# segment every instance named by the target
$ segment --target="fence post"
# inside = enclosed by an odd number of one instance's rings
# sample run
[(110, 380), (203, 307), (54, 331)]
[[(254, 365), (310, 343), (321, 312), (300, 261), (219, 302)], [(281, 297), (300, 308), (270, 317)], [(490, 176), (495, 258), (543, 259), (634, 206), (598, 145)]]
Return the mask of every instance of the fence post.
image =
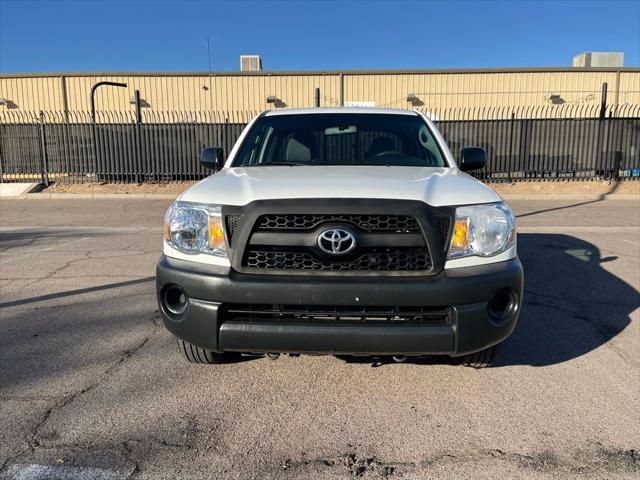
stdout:
[(512, 168), (514, 164), (513, 153), (513, 142), (514, 132), (515, 116), (515, 112), (512, 112), (511, 116), (510, 127), (509, 153), (508, 161), (507, 166), (508, 164), (508, 180), (510, 184), (512, 177)]
[(95, 117), (95, 113), (92, 116), (92, 123), (91, 127), (92, 137), (92, 145), (93, 157), (95, 181), (98, 182), (100, 181), (99, 170), (98, 154), (97, 137), (97, 131)]
[(225, 122), (224, 126), (222, 130), (222, 137), (223, 147), (225, 151), (225, 155), (229, 155), (230, 150), (228, 146), (228, 131), (230, 128), (228, 116), (226, 119), (225, 117)]
[(601, 104), (600, 108), (598, 126), (596, 146), (596, 172), (598, 172), (598, 168), (600, 168), (600, 172), (606, 177), (606, 172), (605, 165), (603, 165), (604, 156), (603, 147), (606, 143), (604, 140), (605, 130), (607, 127), (605, 115), (607, 104), (607, 93), (608, 85), (605, 81), (602, 86)]
[(614, 177), (616, 181), (620, 181), (620, 173), (622, 165), (622, 151), (618, 150), (614, 152)]
[(49, 187), (48, 168), (48, 164), (46, 144), (45, 119), (44, 111), (40, 111), (39, 116), (40, 123), (39, 126), (40, 148), (41, 150), (41, 176), (42, 182), (45, 186)]
[(142, 123), (141, 106), (141, 99), (140, 92), (137, 88), (135, 91), (135, 99), (136, 119), (136, 123), (138, 124)]
[(143, 161), (142, 158), (141, 131), (142, 118), (141, 109), (141, 100), (140, 91), (136, 88), (135, 93), (136, 121), (132, 134), (135, 142), (134, 149), (136, 157), (136, 167), (137, 171), (135, 177), (138, 184), (142, 183), (144, 178), (142, 166)]
[[(0, 142), (0, 183), (3, 183), (3, 159), (2, 142)], [(2, 138), (2, 132), (0, 132), (0, 138)]]
[(600, 115), (600, 119), (604, 119), (607, 105), (607, 99), (608, 83), (604, 82), (602, 86), (601, 100)]
[[(519, 121), (521, 130), (520, 132), (519, 159), (519, 163), (529, 166), (530, 142), (531, 119), (522, 119)], [(523, 172), (524, 174), (524, 178), (531, 178), (532, 174), (531, 170), (525, 167)]]

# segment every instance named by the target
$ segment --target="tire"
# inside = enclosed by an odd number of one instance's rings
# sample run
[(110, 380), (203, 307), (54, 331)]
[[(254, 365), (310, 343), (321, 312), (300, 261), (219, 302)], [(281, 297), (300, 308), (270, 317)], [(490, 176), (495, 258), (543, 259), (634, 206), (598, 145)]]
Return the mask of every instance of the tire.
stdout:
[(460, 363), (465, 366), (477, 369), (486, 368), (490, 366), (493, 362), (498, 346), (496, 345), (474, 353), (465, 356), (461, 359)]
[(183, 340), (179, 339), (177, 341), (179, 349), (183, 356), (188, 362), (198, 364), (215, 364), (222, 363), (224, 356), (223, 354), (213, 352), (193, 345)]

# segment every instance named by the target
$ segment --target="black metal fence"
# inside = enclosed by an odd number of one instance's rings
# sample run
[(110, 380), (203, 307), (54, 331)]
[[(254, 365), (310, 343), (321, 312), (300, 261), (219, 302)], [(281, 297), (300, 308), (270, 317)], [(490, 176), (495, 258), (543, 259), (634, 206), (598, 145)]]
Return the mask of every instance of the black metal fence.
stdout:
[[(74, 114), (64, 118), (59, 114), (16, 114), (0, 116), (0, 181), (85, 182), (157, 182), (202, 179), (210, 173), (199, 166), (199, 154), (204, 146), (221, 146), (228, 153), (246, 124), (255, 114), (251, 112), (232, 112), (227, 115), (171, 113), (147, 114), (144, 123), (136, 123), (125, 115), (102, 114), (94, 125), (85, 114)], [(558, 110), (553, 107), (532, 109), (456, 110), (429, 112), (456, 157), (463, 146), (474, 145), (486, 148), (488, 156), (487, 168), (473, 173), (479, 178), (494, 181), (512, 181), (522, 179), (585, 179), (604, 178), (640, 179), (640, 104), (601, 111), (599, 107), (563, 109), (573, 115), (558, 116)]]

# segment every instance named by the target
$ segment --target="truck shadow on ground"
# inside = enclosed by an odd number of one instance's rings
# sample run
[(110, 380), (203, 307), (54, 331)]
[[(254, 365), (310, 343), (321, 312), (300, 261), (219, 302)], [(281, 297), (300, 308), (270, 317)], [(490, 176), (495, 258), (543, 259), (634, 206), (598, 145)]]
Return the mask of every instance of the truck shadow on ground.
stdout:
[(630, 323), (630, 315), (640, 304), (640, 295), (637, 289), (603, 267), (605, 263), (625, 260), (614, 256), (603, 257), (597, 246), (573, 236), (557, 234), (520, 234), (518, 238), (519, 255), (524, 266), (525, 278), (525, 289), (523, 310), (517, 327), (511, 338), (506, 341), (497, 359), (496, 366), (519, 364), (538, 366), (558, 364), (586, 354), (602, 346), (623, 331)]
[[(518, 234), (519, 255), (524, 267), (525, 277), (525, 291), (522, 311), (516, 330), (501, 346), (493, 367), (513, 365), (548, 366), (564, 362), (584, 355), (602, 346), (623, 331), (630, 324), (630, 314), (640, 306), (640, 295), (638, 290), (604, 268), (601, 264), (622, 260), (614, 256), (602, 257), (600, 250), (593, 244), (568, 235), (552, 234)], [(358, 363), (371, 363), (373, 367), (395, 363), (389, 358), (372, 359), (368, 357), (341, 357), (346, 361)], [(406, 362), (430, 364), (456, 363), (453, 359), (434, 357), (408, 358)]]

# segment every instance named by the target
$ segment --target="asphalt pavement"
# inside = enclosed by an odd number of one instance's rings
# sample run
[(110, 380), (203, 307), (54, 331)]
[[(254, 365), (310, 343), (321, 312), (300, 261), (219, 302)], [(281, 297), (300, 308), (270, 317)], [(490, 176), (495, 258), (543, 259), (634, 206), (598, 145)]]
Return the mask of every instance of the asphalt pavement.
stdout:
[(161, 250), (162, 218), (170, 200), (0, 200), (0, 478), (38, 479), (211, 478), (253, 479), (424, 478), (637, 478), (640, 468), (640, 204), (636, 201), (512, 201), (519, 223), (519, 253), (525, 267), (525, 303), (517, 329), (501, 348), (494, 368), (470, 370), (439, 358), (393, 363), (325, 356), (282, 357), (275, 362), (261, 357), (215, 366), (190, 365), (181, 358), (173, 338), (160, 323), (155, 297), (153, 271)]

